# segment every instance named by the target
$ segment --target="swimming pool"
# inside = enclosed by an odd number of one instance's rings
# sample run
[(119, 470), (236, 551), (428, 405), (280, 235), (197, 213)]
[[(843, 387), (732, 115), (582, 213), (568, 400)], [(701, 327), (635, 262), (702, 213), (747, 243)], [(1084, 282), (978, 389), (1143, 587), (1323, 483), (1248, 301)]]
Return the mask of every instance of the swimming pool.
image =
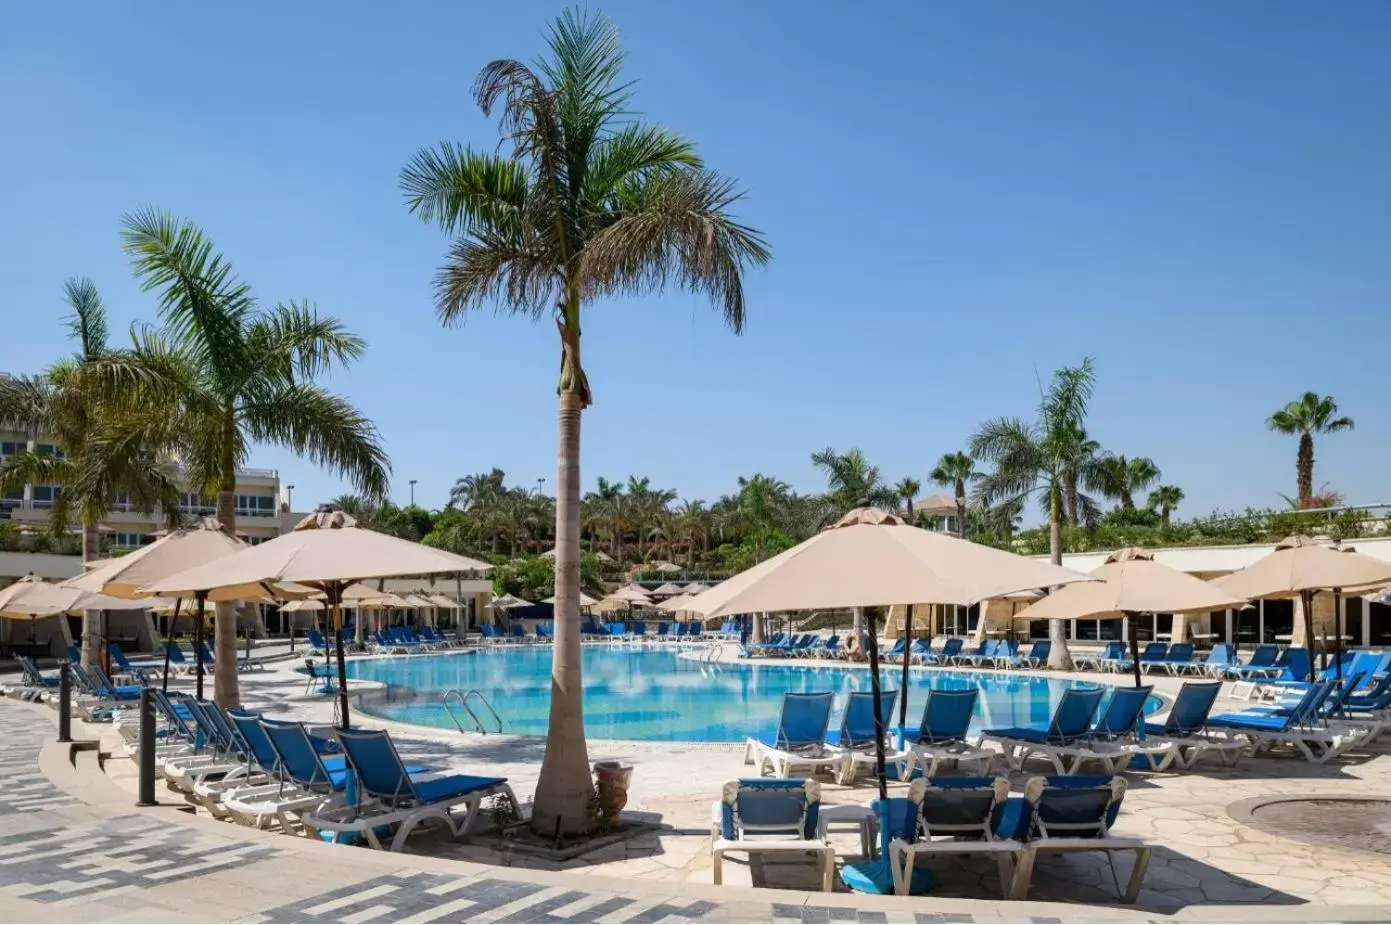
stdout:
[[(863, 667), (786, 666), (738, 662), (714, 666), (677, 658), (674, 648), (596, 645), (582, 648), (586, 732), (590, 738), (671, 741), (740, 742), (751, 733), (776, 729), (784, 692), (836, 691), (835, 724), (849, 692), (869, 690), (869, 672)], [(544, 736), (549, 718), (551, 647), (530, 645), (464, 653), (356, 660), (347, 663), (348, 676), (387, 684), (386, 693), (363, 704), (364, 711), (395, 721), (449, 729), (456, 728), (440, 701), (447, 690), (480, 690), (506, 721), (505, 732)], [(1033, 675), (932, 671), (913, 671), (909, 688), (909, 724), (918, 723), (928, 688), (977, 686), (981, 690), (972, 727), (1046, 726), (1063, 691), (1074, 683)], [(898, 689), (901, 669), (894, 667), (882, 673), (885, 688)], [(1153, 698), (1149, 710), (1160, 706)]]

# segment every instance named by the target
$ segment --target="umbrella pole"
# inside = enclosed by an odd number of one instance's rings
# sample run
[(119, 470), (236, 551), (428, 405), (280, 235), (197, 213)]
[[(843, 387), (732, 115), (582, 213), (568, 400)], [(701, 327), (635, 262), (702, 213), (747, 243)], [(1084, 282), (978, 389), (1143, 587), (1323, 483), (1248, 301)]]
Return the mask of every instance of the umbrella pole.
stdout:
[[(879, 894), (895, 893), (893, 871), (889, 856), (889, 846), (892, 836), (889, 824), (889, 808), (886, 778), (884, 739), (886, 732), (886, 721), (881, 703), (877, 631), (877, 621), (873, 616), (864, 621), (863, 608), (855, 608), (862, 624), (867, 623), (866, 647), (869, 661), (872, 705), (876, 729), (875, 744), (875, 766), (879, 797), (876, 805), (880, 824), (879, 857), (843, 867), (842, 878), (847, 886), (856, 891)], [(910, 892), (923, 892), (931, 887), (930, 871), (916, 869), (912, 871)]]
[(1309, 673), (1308, 680), (1311, 684), (1315, 681), (1314, 636), (1312, 623), (1313, 613), (1313, 590), (1304, 590), (1300, 593), (1305, 625), (1305, 639), (1308, 655)]
[(1335, 670), (1340, 689), (1343, 675), (1341, 658), (1342, 652), (1342, 640), (1344, 629), (1342, 611), (1341, 588), (1333, 588), (1334, 617), (1334, 648)]
[(176, 625), (182, 598), (175, 598), (175, 602), (172, 616), (166, 616), (164, 622), (164, 667), (162, 679), (162, 691), (167, 694), (171, 655), (170, 648), (172, 644), (172, 627)]
[(1125, 621), (1129, 628), (1129, 641), (1136, 688), (1143, 687), (1138, 642), (1138, 613), (1130, 612), (1124, 612)]
[(908, 700), (909, 668), (911, 653), (914, 605), (907, 605), (903, 638), (904, 642), (900, 698), (899, 731), (899, 749), (903, 747), (903, 738), (907, 726), (906, 715)]
[(341, 724), (340, 728), (345, 729), (350, 728), (345, 659), (342, 635), (340, 598), (342, 589), (342, 582), (333, 582), (327, 590), (331, 608), (332, 621), (336, 643), (336, 654), (339, 689), (339, 700)]
[(204, 591), (195, 592), (196, 607), (195, 628), (196, 686), (195, 695), (200, 701), (203, 697), (204, 689), (204, 662), (203, 664), (205, 604), (208, 592)]

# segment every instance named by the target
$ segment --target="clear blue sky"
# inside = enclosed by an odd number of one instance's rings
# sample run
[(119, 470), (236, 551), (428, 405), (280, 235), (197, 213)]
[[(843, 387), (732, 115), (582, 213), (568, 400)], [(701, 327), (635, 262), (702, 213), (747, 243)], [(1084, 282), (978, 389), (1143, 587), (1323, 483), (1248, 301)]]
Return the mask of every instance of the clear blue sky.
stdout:
[[(1335, 395), (1358, 429), (1320, 441), (1316, 478), (1357, 501), (1387, 500), (1391, 275), (1391, 6), (1375, 2), (987, 3), (841, 5), (723, 0), (683, 5), (626, 1), (601, 5), (624, 30), (638, 109), (697, 140), (710, 165), (739, 178), (750, 193), (741, 214), (773, 242), (775, 262), (749, 279), (749, 332), (736, 339), (699, 299), (683, 294), (590, 307), (584, 343), (597, 402), (584, 419), (584, 482), (641, 473), (689, 498), (715, 499), (742, 473), (774, 472), (805, 492), (822, 487), (807, 457), (821, 446), (862, 447), (889, 477), (924, 476), (940, 453), (962, 448), (979, 419), (1033, 410), (1037, 376), (1093, 353), (1101, 373), (1090, 428), (1107, 449), (1152, 457), (1188, 497), (1183, 513), (1274, 503), (1293, 490), (1294, 439), (1266, 433), (1264, 417), (1307, 388)], [(367, 359), (331, 381), (378, 421), (394, 465), (394, 496), (439, 506), (456, 476), (500, 465), (519, 483), (554, 485), (556, 335), (552, 326), (481, 314), (457, 331), (438, 327), (430, 283), (447, 241), (405, 213), (397, 173), (416, 147), (451, 138), (491, 148), (497, 133), (469, 101), (473, 75), (492, 57), (533, 58), (558, 3), (506, 3), (7, 4), (0, 18), (0, 301), (7, 347), (0, 368), (33, 372), (65, 348), (60, 287), (69, 274), (92, 275), (107, 297), (116, 331), (155, 314), (118, 249), (121, 212), (151, 203), (199, 221), (265, 302), (308, 296), (370, 341)], [(300, 507), (344, 490), (336, 479), (277, 449), (257, 448), (251, 464), (280, 468)]]

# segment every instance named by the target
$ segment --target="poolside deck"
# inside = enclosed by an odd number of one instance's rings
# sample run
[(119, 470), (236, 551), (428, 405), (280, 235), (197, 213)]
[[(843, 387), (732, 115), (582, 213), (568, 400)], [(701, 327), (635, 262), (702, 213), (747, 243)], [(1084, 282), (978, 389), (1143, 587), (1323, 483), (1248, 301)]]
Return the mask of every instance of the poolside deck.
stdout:
[[(800, 921), (941, 919), (959, 915), (982, 921), (1006, 918), (1248, 920), (1256, 921), (1373, 920), (1391, 918), (1391, 857), (1355, 840), (1317, 844), (1283, 838), (1244, 815), (1252, 806), (1279, 796), (1319, 794), (1384, 798), (1391, 780), (1391, 754), (1381, 746), (1323, 768), (1288, 759), (1250, 758), (1234, 770), (1207, 766), (1183, 774), (1133, 775), (1117, 832), (1149, 835), (1160, 844), (1136, 907), (1117, 907), (1104, 857), (1083, 855), (1040, 861), (1030, 904), (1000, 903), (992, 864), (953, 860), (933, 863), (938, 885), (931, 898), (898, 899), (814, 893), (815, 867), (799, 859), (726, 865), (726, 887), (710, 886), (709, 805), (724, 781), (747, 774), (736, 745), (592, 741), (591, 759), (619, 758), (637, 766), (628, 809), (660, 818), (662, 829), (563, 863), (502, 854), (486, 839), (463, 845), (429, 834), (413, 840), (408, 856), (389, 856), (260, 833), (178, 812), (176, 822), (218, 839), (237, 868), (270, 869), (255, 849), (283, 855), (312, 849), (328, 880), (275, 876), (267, 884), (291, 880), (285, 895), (240, 895), (239, 902), (261, 904), (236, 916), (213, 913), (210, 918), (348, 919), (439, 918), (425, 912), (459, 901), (470, 891), (450, 883), (486, 882), (499, 904), (485, 910), (469, 905), (467, 917), (498, 921), (524, 911), (517, 920), (588, 920), (604, 901), (615, 905), (612, 920)], [(42, 833), (43, 845), (81, 857), (82, 834), (71, 825), (75, 816), (92, 823), (89, 786), (74, 788), (80, 801), (34, 776), (34, 760), (52, 714), (45, 709), (0, 699), (1, 723), (26, 730), (0, 761), (0, 846), (8, 858), (21, 846), (10, 836), (44, 832), (31, 813), (20, 816), (15, 807), (48, 806), (64, 820), (56, 835)], [(398, 736), (404, 753), (439, 767), (480, 768), (508, 776), (523, 799), (533, 790), (544, 743), (531, 737), (466, 735), (380, 722)], [(60, 887), (33, 882), (39, 870), (0, 864), (0, 895), (62, 905), (64, 917), (106, 921), (132, 909), (98, 903), (104, 886), (90, 900), (107, 912), (94, 918), (68, 908), (91, 891), (81, 885), (107, 876), (104, 866), (77, 866)], [(303, 697), (304, 679), (285, 669), (243, 676), (246, 705), (322, 723), (332, 716), (327, 700)], [(134, 766), (119, 757), (106, 765), (104, 813), (135, 821), (150, 817), (134, 808)], [(826, 784), (823, 797), (830, 803), (860, 803), (873, 796), (867, 782), (853, 788)], [(844, 858), (858, 853), (856, 837), (846, 832), (834, 841)], [(185, 866), (208, 851), (181, 848), (173, 867)], [(1157, 689), (1172, 696), (1181, 681), (1155, 677)], [(357, 881), (340, 881), (339, 871), (365, 865)], [(133, 902), (149, 891), (137, 888), (118, 893)], [(410, 905), (426, 891), (436, 907)], [(137, 837), (157, 839), (155, 826)]]

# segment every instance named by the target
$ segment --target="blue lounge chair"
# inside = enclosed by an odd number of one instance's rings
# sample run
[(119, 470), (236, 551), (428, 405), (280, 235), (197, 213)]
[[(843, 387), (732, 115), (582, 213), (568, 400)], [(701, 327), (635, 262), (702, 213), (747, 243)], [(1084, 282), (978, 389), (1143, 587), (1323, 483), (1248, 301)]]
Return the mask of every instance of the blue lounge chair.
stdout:
[(838, 635), (832, 635), (817, 645), (812, 647), (807, 654), (812, 657), (829, 658), (834, 659), (840, 657), (843, 652)]
[(929, 664), (942, 665), (951, 665), (959, 657), (964, 646), (964, 641), (956, 636), (946, 640), (941, 651), (929, 660)]
[(1191, 643), (1174, 643), (1170, 648), (1162, 665), (1172, 677), (1188, 671), (1194, 667), (1193, 658), (1195, 650), (1195, 645)]
[[(1265, 750), (1278, 745), (1291, 745), (1307, 760), (1313, 763), (1324, 763), (1365, 740), (1365, 731), (1329, 723), (1322, 713), (1325, 704), (1340, 689), (1336, 679), (1328, 679), (1312, 685), (1292, 708), (1279, 712), (1252, 709), (1235, 713), (1219, 714), (1209, 720), (1210, 725), (1246, 740), (1254, 750)], [(1358, 683), (1356, 678), (1349, 678), (1345, 685), (1349, 687)]]
[(899, 637), (891, 648), (880, 652), (880, 656), (881, 660), (892, 661), (905, 655), (907, 643), (905, 637)]
[(305, 632), (305, 636), (313, 649), (325, 654), (331, 649), (328, 643), (317, 629), (310, 627)]
[(1085, 738), (1091, 733), (1093, 721), (1106, 690), (1099, 687), (1078, 688), (1073, 687), (1065, 690), (1054, 711), (1048, 726), (1042, 729), (1035, 727), (1009, 727), (985, 730), (981, 735), (980, 742), (990, 741), (998, 744), (1011, 768), (1019, 770), (1030, 755), (1039, 754), (1047, 757), (1052, 749), (1073, 744)]
[(1002, 640), (997, 643), (991, 662), (997, 668), (1017, 667), (1017, 661), (1020, 657), (1018, 642), (1013, 640)]
[(953, 663), (959, 666), (967, 663), (978, 666), (984, 661), (992, 657), (996, 645), (994, 640), (982, 640), (972, 652), (959, 651), (953, 658)]
[(1007, 812), (1008, 781), (1001, 777), (931, 777), (912, 780), (906, 798), (890, 798), (887, 816), (890, 830), (889, 857), (896, 895), (908, 895), (913, 885), (915, 863), (919, 856), (953, 853), (991, 853), (997, 855), (1002, 893), (1006, 898), (1010, 897), (1014, 879), (1014, 857), (1025, 846), (1013, 836), (1022, 826), (1021, 814), (1022, 804), (1013, 812)]
[(113, 642), (108, 644), (108, 652), (112, 662), (117, 668), (118, 675), (135, 679), (142, 684), (148, 683), (150, 675), (157, 678), (162, 676), (162, 664), (151, 661), (143, 661), (137, 664), (131, 662), (119, 645)]
[(1281, 654), (1281, 648), (1274, 644), (1260, 644), (1255, 649), (1246, 663), (1236, 662), (1229, 670), (1226, 676), (1240, 680), (1273, 677), (1281, 673), (1283, 669), (1276, 664)]
[(1136, 765), (1153, 770), (1165, 770), (1177, 752), (1175, 744), (1162, 739), (1146, 740), (1137, 737), (1145, 706), (1153, 690), (1152, 686), (1113, 688), (1105, 708), (1086, 734), (1072, 742), (1060, 744), (1041, 743), (1031, 746), (1031, 752), (1051, 760), (1056, 772), (1061, 775), (1075, 775), (1087, 761), (1097, 761), (1109, 775)]
[(1107, 670), (1106, 663), (1119, 658), (1124, 654), (1124, 643), (1113, 641), (1107, 643), (1100, 653), (1082, 653), (1073, 655), (1073, 661), (1076, 668), (1081, 669), (1089, 668), (1099, 670)]
[(1156, 668), (1167, 670), (1169, 647), (1168, 643), (1158, 642), (1151, 642), (1146, 644), (1140, 655), (1140, 665), (1141, 671), (1147, 673)]
[(1222, 687), (1222, 681), (1189, 681), (1184, 683), (1162, 723), (1144, 722), (1145, 737), (1155, 737), (1174, 743), (1175, 749), (1171, 762), (1180, 769), (1189, 769), (1204, 755), (1210, 754), (1227, 766), (1235, 765), (1246, 752), (1239, 742), (1234, 746), (1231, 740), (1215, 739), (1205, 734), (1210, 711)]
[(1033, 642), (1027, 653), (1019, 653), (1016, 643), (1014, 654), (1003, 661), (1004, 667), (1017, 668), (1041, 668), (1046, 666), (1051, 652), (1051, 642), (1047, 640), (1038, 640)]
[(59, 676), (49, 676), (43, 675), (33, 660), (25, 656), (15, 656), (22, 669), (22, 683), (28, 687), (49, 688), (56, 689), (60, 684)]
[[(1151, 848), (1143, 839), (1111, 835), (1110, 830), (1118, 815), (1127, 788), (1124, 779), (1117, 777), (1035, 777), (1025, 784), (1024, 801), (1028, 808), (1028, 829), (1024, 837), (1025, 849), (1018, 856), (1011, 899), (1025, 900), (1038, 854), (1070, 851), (1105, 851), (1118, 892), (1126, 903), (1133, 903), (1137, 898), (1150, 860)], [(1127, 885), (1123, 889), (1111, 855), (1118, 851), (1134, 851), (1135, 859)]]
[[(363, 838), (372, 848), (400, 851), (411, 831), (427, 820), (444, 821), (455, 838), (468, 833), (479, 816), (483, 798), (502, 794), (516, 806), (515, 797), (506, 779), (458, 774), (421, 778), (406, 768), (387, 733), (379, 730), (340, 730), (337, 735), (359, 786), (356, 800), (345, 805), (320, 808), (303, 819), (307, 829), (319, 833), (334, 833), (337, 841), (345, 835)], [(381, 835), (394, 828), (395, 834), (388, 846), (382, 845)], [(460, 818), (454, 814), (460, 807), (465, 811)]]
[(756, 763), (760, 775), (771, 773), (775, 777), (788, 777), (791, 767), (806, 766), (812, 769), (827, 768), (838, 774), (844, 758), (827, 748), (827, 738), (834, 693), (803, 693), (787, 692), (784, 697), (779, 725), (774, 734), (747, 738), (744, 756), (744, 764)]
[[(851, 692), (847, 700), (840, 727), (829, 739), (830, 750), (841, 755), (845, 761), (839, 772), (838, 783), (848, 784), (854, 780), (860, 765), (871, 765), (876, 762), (875, 751), (876, 732), (873, 697), (871, 692)], [(897, 768), (899, 779), (906, 779), (910, 752), (895, 749), (892, 742), (885, 738), (886, 762)], [(890, 726), (899, 695), (898, 690), (880, 690), (881, 716), (887, 730)]]
[(104, 699), (113, 699), (119, 701), (138, 701), (141, 690), (146, 686), (141, 684), (133, 685), (119, 686), (107, 675), (100, 665), (94, 664), (88, 667), (87, 672)]
[(723, 858), (727, 852), (811, 852), (817, 855), (821, 877), (822, 891), (832, 890), (835, 852), (821, 832), (819, 824), (820, 786), (815, 780), (791, 779), (741, 779), (724, 784), (720, 801), (714, 804), (712, 828), (713, 883), (722, 884)]
[(969, 744), (966, 739), (974, 713), (980, 689), (975, 685), (962, 689), (930, 688), (916, 734), (904, 731), (910, 742), (911, 763), (901, 778), (910, 778), (914, 766), (923, 766), (923, 777), (934, 777), (943, 762), (965, 762), (982, 766), (982, 770), (986, 769), (994, 755), (994, 751)]
[(1235, 648), (1224, 644), (1215, 644), (1204, 661), (1193, 663), (1191, 669), (1194, 673), (1214, 678), (1225, 678), (1229, 676), (1232, 670), (1238, 663)]

